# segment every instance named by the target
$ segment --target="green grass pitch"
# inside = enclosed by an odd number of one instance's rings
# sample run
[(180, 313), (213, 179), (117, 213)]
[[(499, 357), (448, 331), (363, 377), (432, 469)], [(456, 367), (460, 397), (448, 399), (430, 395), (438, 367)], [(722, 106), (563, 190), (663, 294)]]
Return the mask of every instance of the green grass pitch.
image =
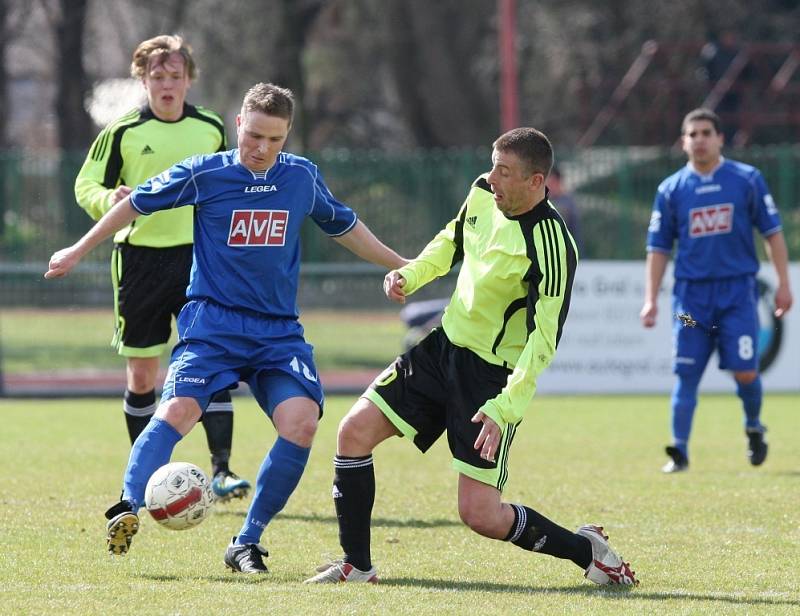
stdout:
[[(668, 435), (667, 397), (540, 397), (535, 400), (512, 445), (506, 500), (529, 505), (571, 529), (589, 521), (603, 523), (614, 546), (635, 568), (642, 584), (633, 590), (593, 586), (572, 563), (478, 537), (459, 522), (456, 505), (456, 479), (445, 443), (440, 442), (424, 457), (402, 439), (391, 439), (376, 451), (377, 494), (373, 530), (373, 554), (382, 580), (378, 586), (308, 586), (301, 583), (327, 557), (338, 557), (337, 529), (330, 493), (336, 425), (354, 398), (329, 398), (306, 474), (286, 509), (270, 524), (263, 542), (270, 552), (268, 576), (250, 577), (226, 571), (221, 560), (226, 544), (239, 529), (248, 502), (219, 505), (213, 515), (196, 529), (180, 532), (164, 530), (143, 512), (141, 529), (128, 556), (114, 559), (105, 553), (103, 511), (117, 498), (128, 449), (119, 400), (0, 401), (0, 455), (3, 471), (0, 510), (0, 611), (5, 614), (416, 614), (800, 614), (800, 478), (800, 395), (767, 396), (764, 406), (771, 454), (761, 469), (748, 465), (737, 398), (702, 395), (695, 421), (690, 472), (666, 477), (659, 472)], [(275, 432), (249, 397), (237, 397), (232, 468), (252, 481)], [(198, 428), (178, 445), (173, 458), (209, 467), (204, 433)]]

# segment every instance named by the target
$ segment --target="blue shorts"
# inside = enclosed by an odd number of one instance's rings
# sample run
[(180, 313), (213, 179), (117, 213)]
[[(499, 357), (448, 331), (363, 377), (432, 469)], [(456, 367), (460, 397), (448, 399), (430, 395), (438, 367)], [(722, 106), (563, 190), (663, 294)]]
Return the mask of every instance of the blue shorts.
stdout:
[(313, 360), (313, 348), (304, 340), (302, 325), (295, 319), (271, 318), (251, 312), (227, 308), (207, 300), (192, 300), (185, 305), (177, 319), (179, 340), (173, 350), (162, 394), (162, 402), (175, 397), (190, 397), (195, 399), (204, 412), (213, 394), (219, 391), (237, 387), (239, 381), (247, 382), (261, 408), (270, 416), (279, 403), (291, 397), (300, 396), (312, 399), (319, 405), (321, 413), (324, 400), (322, 389)]
[(757, 284), (754, 275), (707, 281), (676, 280), (673, 293), (673, 315), (688, 313), (698, 324), (694, 327), (686, 327), (675, 317), (673, 324), (673, 371), (677, 374), (690, 374), (704, 371), (712, 352), (716, 349), (719, 353), (719, 368), (723, 370), (740, 371), (750, 371), (758, 369), (758, 351), (759, 327), (757, 306), (758, 300)]

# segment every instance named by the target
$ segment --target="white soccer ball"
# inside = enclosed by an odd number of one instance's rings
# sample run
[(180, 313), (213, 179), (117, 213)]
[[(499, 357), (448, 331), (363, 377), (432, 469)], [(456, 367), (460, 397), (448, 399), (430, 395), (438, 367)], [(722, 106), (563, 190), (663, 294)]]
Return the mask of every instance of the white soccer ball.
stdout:
[(172, 530), (184, 530), (198, 525), (209, 515), (215, 502), (210, 481), (205, 473), (198, 466), (185, 462), (174, 462), (160, 467), (150, 478), (145, 489), (145, 507), (153, 518), (160, 524)]

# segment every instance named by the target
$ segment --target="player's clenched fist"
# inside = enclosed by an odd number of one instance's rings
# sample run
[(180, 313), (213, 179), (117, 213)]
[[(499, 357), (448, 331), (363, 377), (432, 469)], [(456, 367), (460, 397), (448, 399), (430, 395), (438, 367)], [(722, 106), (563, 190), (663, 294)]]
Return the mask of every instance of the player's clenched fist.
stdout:
[(405, 292), (403, 289), (406, 283), (405, 279), (398, 271), (394, 270), (388, 273), (385, 277), (383, 287), (385, 295), (391, 300), (400, 303), (405, 303)]
[(644, 305), (640, 312), (640, 319), (644, 327), (649, 328), (654, 327), (656, 323), (657, 309), (657, 305), (653, 302), (647, 301)]
[(47, 279), (57, 278), (65, 276), (78, 262), (80, 258), (73, 246), (55, 252), (51, 257), (49, 263), (49, 270), (43, 275)]

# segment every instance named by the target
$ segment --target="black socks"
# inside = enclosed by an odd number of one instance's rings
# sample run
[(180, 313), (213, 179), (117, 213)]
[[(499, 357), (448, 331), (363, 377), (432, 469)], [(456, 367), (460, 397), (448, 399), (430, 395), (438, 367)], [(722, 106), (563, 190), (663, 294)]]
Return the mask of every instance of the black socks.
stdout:
[(558, 558), (569, 559), (584, 570), (592, 563), (592, 548), (589, 540), (566, 529), (556, 524), (530, 508), (512, 503), (515, 514), (515, 519), (508, 536), (504, 539), (523, 549), (547, 554)]
[(129, 437), (132, 444), (149, 422), (156, 409), (156, 402), (155, 389), (145, 393), (138, 394), (126, 389), (124, 396), (124, 401), (123, 406)]
[(371, 516), (375, 495), (375, 479), (372, 455), (353, 458), (336, 455), (334, 459), (335, 472), (332, 491), (339, 527), (339, 539), (344, 552), (344, 561), (365, 572), (371, 568), (370, 541), (370, 530)]
[(224, 390), (214, 395), (202, 418), (203, 425), (206, 435), (209, 450), (211, 454), (212, 477), (221, 472), (230, 472), (229, 463), (232, 445), (233, 427), (233, 417), (231, 396), (229, 390)]

